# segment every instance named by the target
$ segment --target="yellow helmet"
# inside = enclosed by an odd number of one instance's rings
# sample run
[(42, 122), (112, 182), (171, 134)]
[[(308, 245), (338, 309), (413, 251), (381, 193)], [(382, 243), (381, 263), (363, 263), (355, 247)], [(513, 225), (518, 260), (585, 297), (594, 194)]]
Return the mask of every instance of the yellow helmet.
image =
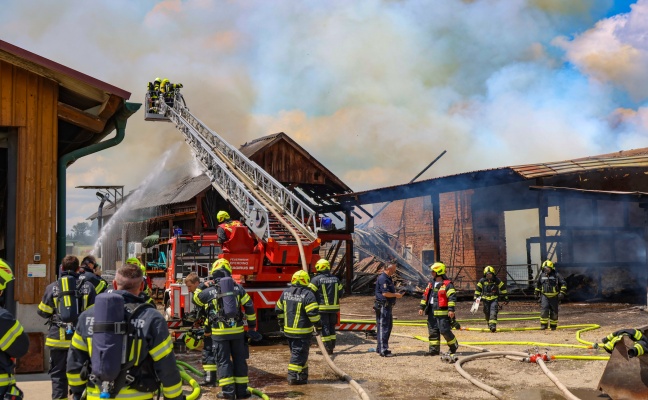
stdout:
[(446, 271), (446, 265), (440, 262), (435, 262), (434, 264), (430, 266), (431, 270), (432, 271), (436, 273), (438, 275), (445, 275)]
[(547, 260), (543, 262), (542, 267), (543, 268), (549, 268), (553, 270), (555, 270), (555, 268), (554, 264), (551, 260)]
[(197, 336), (197, 335), (190, 331), (185, 334), (184, 339), (185, 344), (188, 350), (194, 350), (200, 346), (202, 342), (202, 338)]
[(129, 257), (126, 261), (127, 264), (131, 264), (139, 266), (142, 271), (143, 276), (146, 276), (146, 267), (142, 264), (138, 258), (132, 257), (130, 259)]
[(230, 215), (225, 211), (219, 211), (217, 214), (217, 221), (220, 223), (226, 220), (230, 219)]
[(155, 78), (155, 82), (161, 82), (161, 78), (157, 77)]
[(491, 266), (486, 266), (483, 272), (485, 277), (488, 273), (495, 275), (495, 271), (493, 267)]
[(4, 290), (9, 282), (15, 279), (15, 278), (12, 271), (10, 267), (4, 260), (0, 259), (0, 290)]
[(316, 271), (321, 272), (328, 270), (330, 270), (331, 266), (329, 261), (325, 259), (321, 259), (316, 262), (315, 267)]
[(221, 269), (225, 269), (229, 274), (230, 276), (232, 273), (232, 269), (230, 264), (228, 260), (224, 258), (220, 258), (215, 261), (212, 266), (210, 273), (212, 276), (217, 270)]
[(303, 270), (299, 270), (293, 274), (291, 281), (291, 284), (295, 285), (308, 286), (310, 282), (310, 278), (309, 274), (305, 271)]

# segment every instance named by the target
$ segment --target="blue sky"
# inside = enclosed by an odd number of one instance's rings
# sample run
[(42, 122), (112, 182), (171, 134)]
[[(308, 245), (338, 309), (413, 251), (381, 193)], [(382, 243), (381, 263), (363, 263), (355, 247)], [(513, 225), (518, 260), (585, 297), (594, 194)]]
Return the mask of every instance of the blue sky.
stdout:
[[(164, 1), (3, 0), (0, 21), (1, 39), (131, 92), (133, 101), (142, 102), (147, 81), (161, 75), (185, 85), (184, 92), (192, 112), (235, 146), (270, 133), (284, 131), (355, 190), (363, 190), (407, 182), (444, 149), (449, 152), (420, 179), (500, 166), (555, 161), (647, 146), (648, 127), (648, 34), (648, 0), (630, 1), (594, 0), (485, 0), (432, 2), (425, 0), (377, 1), (264, 1), (168, 0)], [(96, 211), (98, 203), (94, 193), (73, 188), (80, 185), (126, 185), (126, 191), (136, 188), (156, 167), (165, 150), (177, 147), (165, 169), (187, 164), (192, 157), (172, 125), (144, 122), (141, 112), (129, 120), (126, 140), (115, 148), (80, 160), (68, 169), (68, 228)]]

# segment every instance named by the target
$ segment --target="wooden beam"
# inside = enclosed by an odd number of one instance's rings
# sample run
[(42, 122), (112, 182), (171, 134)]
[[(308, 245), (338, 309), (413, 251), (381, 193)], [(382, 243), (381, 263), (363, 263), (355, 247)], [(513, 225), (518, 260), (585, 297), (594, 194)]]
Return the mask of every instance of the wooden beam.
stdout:
[(121, 105), (123, 101), (123, 99), (117, 95), (111, 94), (107, 100), (103, 103), (99, 112), (98, 115), (99, 118), (105, 121), (112, 117)]
[(106, 120), (61, 102), (58, 102), (58, 118), (74, 125), (95, 133), (100, 133), (104, 129)]

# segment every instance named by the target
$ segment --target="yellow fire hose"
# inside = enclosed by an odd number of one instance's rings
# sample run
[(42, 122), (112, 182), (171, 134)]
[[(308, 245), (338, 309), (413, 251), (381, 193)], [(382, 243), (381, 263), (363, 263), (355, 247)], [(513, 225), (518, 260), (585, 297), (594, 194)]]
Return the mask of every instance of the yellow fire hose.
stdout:
[[(191, 394), (187, 396), (187, 400), (193, 400), (197, 399), (200, 394), (200, 386), (185, 370), (185, 368), (189, 369), (192, 373), (203, 378), (204, 374), (197, 369), (191, 365), (185, 362), (181, 361), (176, 361), (176, 364), (180, 372), (181, 377), (192, 386), (193, 390)], [(268, 396), (259, 390), (248, 386), (248, 391), (264, 400), (269, 400)]]

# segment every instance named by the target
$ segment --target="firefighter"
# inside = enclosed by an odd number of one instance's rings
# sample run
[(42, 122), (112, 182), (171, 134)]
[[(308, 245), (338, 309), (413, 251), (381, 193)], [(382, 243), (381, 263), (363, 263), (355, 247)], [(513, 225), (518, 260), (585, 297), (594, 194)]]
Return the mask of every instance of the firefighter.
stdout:
[(131, 257), (126, 260), (126, 263), (136, 265), (141, 269), (144, 283), (144, 289), (140, 295), (144, 297), (146, 301), (150, 303), (155, 303), (151, 296), (152, 292), (149, 285), (146, 272), (146, 268), (139, 258), (135, 257)]
[(318, 302), (322, 328), (322, 341), (328, 354), (332, 355), (336, 342), (336, 333), (335, 328), (340, 307), (339, 300), (343, 292), (343, 287), (338, 278), (329, 271), (331, 267), (329, 261), (325, 259), (321, 259), (314, 265), (317, 273), (310, 282), (310, 287), (314, 292)]
[(404, 293), (396, 293), (392, 277), (395, 272), (397, 267), (396, 263), (385, 264), (382, 272), (378, 277), (376, 281), (375, 292), (375, 299), (374, 310), (376, 314), (377, 344), (376, 352), (383, 357), (392, 357), (392, 353), (389, 349), (389, 340), (393, 325), (393, 313), (392, 309), (397, 299), (402, 297)]
[(160, 77), (156, 77), (153, 83), (148, 82), (148, 90), (150, 98), (149, 110), (147, 111), (150, 113), (158, 113), (159, 108), (159, 99), (161, 87), (161, 83), (162, 81)]
[[(247, 319), (248, 333), (253, 337), (259, 335), (256, 331), (256, 317), (252, 300), (241, 285), (235, 283), (231, 277), (233, 271), (227, 259), (218, 259), (213, 265), (211, 272), (215, 283), (193, 297), (197, 305), (204, 308), (208, 319), (211, 324), (212, 353), (217, 365), (217, 381), (211, 376), (214, 382), (209, 382), (207, 377), (207, 382), (220, 386), (221, 390), (216, 397), (223, 399), (238, 399), (252, 397), (247, 387), (249, 381), (247, 361), (249, 353), (244, 327), (243, 308)], [(206, 365), (205, 370), (209, 372)]]
[[(29, 346), (29, 339), (22, 326), (14, 317), (10, 312), (3, 308), (0, 308), (0, 336), (2, 344), (0, 348), (0, 398), (19, 400), (23, 399), (23, 392), (16, 386), (14, 366), (15, 366), (13, 359), (22, 357), (27, 353)], [(0, 297), (10, 281), (14, 280), (14, 276), (10, 267), (4, 260), (0, 259)]]
[(554, 262), (547, 260), (542, 263), (542, 271), (539, 275), (536, 283), (535, 294), (536, 299), (540, 300), (541, 304), (540, 329), (546, 330), (549, 322), (550, 330), (556, 330), (558, 324), (559, 302), (565, 297), (567, 289), (566, 283), (560, 274), (556, 272)]
[(281, 295), (276, 304), (275, 310), (277, 314), (280, 329), (287, 339), (291, 354), (289, 363), (287, 380), (290, 385), (302, 385), (308, 383), (308, 363), (309, 349), (314, 326), (318, 335), (321, 330), (321, 320), (318, 303), (314, 293), (309, 287), (310, 277), (306, 271), (300, 270), (293, 274), (290, 285)]
[[(74, 332), (73, 328), (78, 320), (78, 314), (92, 306), (95, 302), (96, 292), (94, 287), (90, 282), (79, 279), (78, 271), (80, 266), (78, 258), (72, 255), (63, 257), (59, 280), (51, 283), (46, 287), (44, 295), (37, 311), (38, 315), (48, 320), (49, 327), (45, 345), (50, 348), (50, 368), (48, 372), (51, 378), (52, 392), (52, 399), (68, 399), (68, 380), (66, 376), (66, 362), (67, 354)], [(72, 317), (73, 320), (67, 321), (68, 317), (64, 317), (61, 311), (66, 302), (75, 300), (65, 299), (66, 294), (77, 299), (76, 317)], [(62, 290), (62, 282), (68, 282), (65, 277), (73, 277), (76, 282), (76, 289), (66, 284), (66, 290)]]
[(95, 291), (97, 295), (106, 291), (108, 287), (107, 282), (99, 275), (101, 267), (97, 262), (95, 256), (89, 255), (84, 257), (81, 264), (80, 278), (84, 279), (89, 282), (92, 283), (95, 288)]
[(495, 270), (491, 265), (484, 268), (484, 277), (480, 279), (476, 286), (473, 300), (477, 300), (477, 297), (481, 297), (481, 302), (484, 306), (484, 312), (486, 321), (491, 332), (496, 332), (497, 321), (497, 317), (499, 309), (499, 300), (503, 300), (504, 304), (508, 304), (508, 295), (505, 282), (501, 281), (495, 274)]
[(201, 327), (204, 331), (203, 338), (202, 363), (205, 374), (205, 379), (200, 385), (213, 386), (215, 380), (214, 376), (217, 369), (215, 360), (212, 351), (211, 325), (206, 317), (205, 308), (198, 306), (199, 301), (198, 297), (201, 292), (211, 286), (214, 282), (208, 281), (201, 283), (197, 274), (193, 272), (185, 276), (185, 283), (187, 286), (189, 293), (192, 293), (192, 301), (196, 306), (196, 320), (194, 324), (195, 328)]
[(217, 214), (217, 220), (219, 224), (217, 229), (218, 241), (221, 244), (229, 240), (232, 235), (233, 231), (233, 227), (238, 226), (244, 226), (241, 222), (236, 220), (232, 220), (229, 214), (225, 211), (219, 211)]
[(425, 313), (428, 317), (429, 348), (426, 355), (434, 356), (440, 354), (440, 335), (443, 335), (449, 347), (451, 356), (455, 354), (458, 348), (458, 342), (451, 330), (451, 325), (450, 320), (455, 318), (456, 292), (452, 282), (446, 275), (446, 266), (441, 262), (436, 262), (430, 266), (431, 272), (432, 280), (427, 286), (420, 304), (419, 316)]
[[(114, 380), (116, 399), (153, 399), (153, 394), (159, 390), (165, 399), (184, 399), (181, 377), (176, 366), (176, 360), (173, 350), (173, 340), (169, 333), (165, 319), (154, 307), (147, 304), (141, 307), (145, 300), (139, 295), (143, 289), (142, 272), (138, 265), (126, 264), (117, 269), (112, 293), (123, 297), (126, 309), (114, 310), (120, 316), (132, 313), (131, 325), (137, 327), (134, 331), (134, 337), (129, 337), (127, 345), (129, 355), (126, 361), (129, 366), (125, 369), (123, 364), (118, 378)], [(96, 306), (81, 313), (68, 356), (67, 374), (75, 399), (81, 398), (81, 394), (87, 386), (88, 399), (99, 399), (101, 388), (92, 380), (92, 371), (86, 370), (91, 358), (90, 351), (93, 347), (93, 333), (99, 332), (94, 320)], [(136, 307), (134, 312), (129, 306)]]
[[(648, 339), (640, 330), (634, 329), (623, 329), (610, 334), (603, 338), (602, 341), (604, 350), (611, 354), (617, 342), (622, 340), (623, 336), (627, 336), (634, 341), (633, 347), (627, 349), (628, 358), (632, 358), (646, 354), (648, 351)], [(599, 347), (601, 346), (595, 343), (595, 348)]]
[(163, 97), (165, 102), (168, 106), (173, 107), (174, 101), (174, 93), (176, 89), (184, 88), (181, 83), (172, 84), (167, 78), (164, 78), (161, 83), (160, 86), (161, 93)]

